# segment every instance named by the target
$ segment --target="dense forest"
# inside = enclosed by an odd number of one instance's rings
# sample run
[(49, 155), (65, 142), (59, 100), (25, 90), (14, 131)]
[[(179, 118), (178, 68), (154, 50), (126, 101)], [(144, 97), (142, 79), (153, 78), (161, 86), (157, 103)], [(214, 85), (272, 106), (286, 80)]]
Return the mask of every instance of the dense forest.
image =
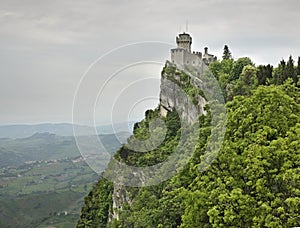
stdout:
[[(114, 184), (105, 179), (101, 179), (85, 199), (85, 203), (77, 227), (229, 227), (293, 227), (300, 226), (300, 92), (299, 88), (300, 64), (300, 56), (295, 64), (291, 55), (288, 60), (281, 60), (278, 66), (264, 65), (256, 66), (250, 58), (245, 57), (234, 60), (227, 45), (225, 45), (222, 59), (209, 64), (209, 69), (215, 76), (219, 83), (226, 101), (227, 119), (225, 137), (218, 155), (209, 168), (202, 172), (199, 171), (199, 164), (203, 158), (207, 142), (212, 130), (209, 108), (207, 114), (200, 116), (199, 124), (200, 132), (194, 154), (188, 163), (172, 178), (157, 185), (144, 187), (124, 187), (129, 195), (131, 200), (123, 204), (118, 211), (118, 220), (111, 215), (114, 209), (112, 201)], [(167, 128), (165, 140), (158, 148), (146, 153), (139, 153), (132, 151), (125, 145), (114, 156), (125, 163), (140, 166), (150, 165), (163, 161), (169, 156), (169, 152), (177, 146), (181, 132), (181, 128), (176, 111), (170, 113), (164, 118)], [(149, 137), (149, 124), (151, 120), (159, 116), (159, 109), (147, 111), (144, 120), (134, 126), (134, 136), (143, 139)], [(175, 72), (167, 65), (163, 70), (163, 74)], [(195, 90), (186, 90), (192, 96)], [(183, 71), (181, 77), (186, 77)]]

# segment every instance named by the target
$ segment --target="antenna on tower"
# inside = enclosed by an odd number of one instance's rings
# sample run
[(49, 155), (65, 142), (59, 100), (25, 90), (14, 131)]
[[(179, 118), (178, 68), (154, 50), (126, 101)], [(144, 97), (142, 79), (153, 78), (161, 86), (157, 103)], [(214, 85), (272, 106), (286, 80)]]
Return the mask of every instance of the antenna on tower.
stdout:
[(188, 34), (188, 19), (186, 22), (186, 31)]

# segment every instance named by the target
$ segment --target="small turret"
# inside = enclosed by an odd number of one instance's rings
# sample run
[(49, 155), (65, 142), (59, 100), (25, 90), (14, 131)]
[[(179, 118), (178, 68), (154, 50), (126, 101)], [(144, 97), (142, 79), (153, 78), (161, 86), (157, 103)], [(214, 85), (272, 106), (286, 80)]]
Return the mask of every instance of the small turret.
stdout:
[(213, 55), (208, 53), (208, 47), (205, 47), (204, 50), (203, 60), (205, 64), (206, 63), (208, 65), (212, 62), (216, 60), (216, 57)]
[(204, 54), (206, 54), (207, 56), (208, 52), (208, 47), (205, 47), (204, 50)]

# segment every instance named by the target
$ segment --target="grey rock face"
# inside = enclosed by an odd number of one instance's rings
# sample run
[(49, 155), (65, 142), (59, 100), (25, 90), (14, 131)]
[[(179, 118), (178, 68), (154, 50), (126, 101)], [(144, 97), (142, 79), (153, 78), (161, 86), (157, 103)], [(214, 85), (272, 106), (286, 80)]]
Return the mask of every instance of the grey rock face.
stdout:
[[(205, 99), (201, 96), (197, 94), (192, 99), (187, 92), (185, 92), (183, 88), (186, 87), (186, 82), (180, 81), (180, 77), (175, 74), (168, 74), (164, 73), (162, 76), (160, 90), (160, 112), (161, 116), (166, 117), (167, 113), (174, 110), (178, 112), (179, 115), (182, 120), (187, 120), (188, 123), (194, 123), (200, 115), (206, 114), (204, 107), (207, 103)], [(190, 75), (189, 81), (192, 86), (198, 89), (204, 88), (203, 87), (201, 80), (192, 75)]]

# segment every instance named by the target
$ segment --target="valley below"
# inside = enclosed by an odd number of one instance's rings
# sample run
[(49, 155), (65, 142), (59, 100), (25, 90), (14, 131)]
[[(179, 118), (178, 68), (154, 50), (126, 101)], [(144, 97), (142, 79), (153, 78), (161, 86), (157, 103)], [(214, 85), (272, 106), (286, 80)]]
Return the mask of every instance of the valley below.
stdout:
[[(0, 227), (75, 227), (79, 217), (84, 197), (90, 191), (92, 187), (100, 178), (86, 163), (77, 148), (75, 139), (71, 136), (58, 136), (54, 134), (46, 133), (37, 133), (29, 137), (13, 139), (5, 138), (0, 139)], [(112, 153), (118, 149), (121, 145), (114, 134), (108, 134), (99, 136), (106, 147), (107, 151)], [(118, 135), (126, 137), (124, 132)]]

